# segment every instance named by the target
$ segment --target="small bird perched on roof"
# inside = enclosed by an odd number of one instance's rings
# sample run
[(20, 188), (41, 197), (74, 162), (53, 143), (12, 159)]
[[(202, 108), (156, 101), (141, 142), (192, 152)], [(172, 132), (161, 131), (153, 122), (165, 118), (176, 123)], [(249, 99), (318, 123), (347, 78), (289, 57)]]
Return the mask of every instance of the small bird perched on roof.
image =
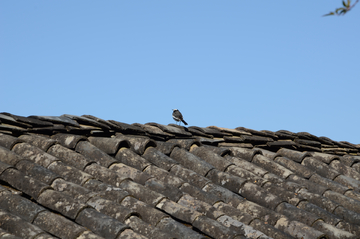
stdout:
[(180, 123), (182, 122), (186, 125), (188, 125), (186, 121), (185, 122), (181, 113), (178, 109), (173, 109), (173, 111), (172, 116), (174, 120), (178, 122), (181, 121)]

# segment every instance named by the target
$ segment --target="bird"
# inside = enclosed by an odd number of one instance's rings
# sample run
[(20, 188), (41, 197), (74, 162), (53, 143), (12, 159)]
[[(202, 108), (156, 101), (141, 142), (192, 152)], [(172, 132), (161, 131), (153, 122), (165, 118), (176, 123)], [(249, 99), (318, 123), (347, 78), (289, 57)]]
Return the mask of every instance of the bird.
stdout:
[(180, 111), (177, 109), (173, 109), (173, 111), (172, 116), (174, 120), (181, 123), (182, 122), (186, 125), (188, 125), (186, 121), (184, 120), (182, 115)]

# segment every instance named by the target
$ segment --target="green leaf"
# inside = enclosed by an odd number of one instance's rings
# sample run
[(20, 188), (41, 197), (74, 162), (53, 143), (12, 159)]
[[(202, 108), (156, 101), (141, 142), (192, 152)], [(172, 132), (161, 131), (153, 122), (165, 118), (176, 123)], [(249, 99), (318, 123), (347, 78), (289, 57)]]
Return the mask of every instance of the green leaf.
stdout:
[(344, 0), (342, 2), (344, 7), (348, 7), (347, 6)]
[(339, 11), (347, 10), (344, 8), (337, 8), (335, 11), (336, 14), (339, 14)]
[(346, 9), (342, 10), (339, 14), (340, 15), (346, 15), (344, 14), (348, 11)]
[(347, 8), (350, 8), (351, 0), (348, 0), (347, 3)]
[(333, 12), (331, 12), (322, 16), (328, 16), (336, 14)]

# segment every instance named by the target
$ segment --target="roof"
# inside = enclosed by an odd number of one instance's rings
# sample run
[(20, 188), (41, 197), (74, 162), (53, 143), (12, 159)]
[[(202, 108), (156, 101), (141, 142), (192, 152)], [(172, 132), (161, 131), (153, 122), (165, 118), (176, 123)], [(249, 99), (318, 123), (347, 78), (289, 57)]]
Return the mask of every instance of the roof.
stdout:
[(213, 238), (221, 239), (268, 238), (360, 238), (360, 146), (345, 142), (337, 142), (325, 137), (318, 137), (306, 132), (294, 133), (287, 131), (257, 131), (241, 127), (234, 129), (215, 127), (184, 127), (173, 124), (163, 125), (155, 123), (139, 124), (128, 124), (112, 120), (105, 120), (89, 115), (35, 116), (23, 117), (1, 112), (0, 117), (0, 238), (176, 238), (180, 239)]

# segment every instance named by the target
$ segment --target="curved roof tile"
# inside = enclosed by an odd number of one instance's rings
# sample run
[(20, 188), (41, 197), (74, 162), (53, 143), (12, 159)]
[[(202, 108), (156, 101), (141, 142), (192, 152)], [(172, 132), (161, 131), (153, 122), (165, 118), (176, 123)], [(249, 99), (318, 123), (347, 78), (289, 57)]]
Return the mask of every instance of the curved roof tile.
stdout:
[(254, 130), (241, 127), (230, 129), (216, 126), (204, 127), (191, 126), (187, 128), (173, 124), (165, 125), (153, 123), (131, 125), (114, 120), (105, 120), (89, 115), (78, 116), (65, 114), (60, 116), (18, 116), (8, 113), (0, 113), (0, 237), (13, 238), (169, 238), (222, 238), (227, 239), (254, 238), (360, 238), (360, 146), (345, 142), (337, 142), (325, 137), (318, 137), (306, 132), (295, 133), (283, 130), (275, 132)]

